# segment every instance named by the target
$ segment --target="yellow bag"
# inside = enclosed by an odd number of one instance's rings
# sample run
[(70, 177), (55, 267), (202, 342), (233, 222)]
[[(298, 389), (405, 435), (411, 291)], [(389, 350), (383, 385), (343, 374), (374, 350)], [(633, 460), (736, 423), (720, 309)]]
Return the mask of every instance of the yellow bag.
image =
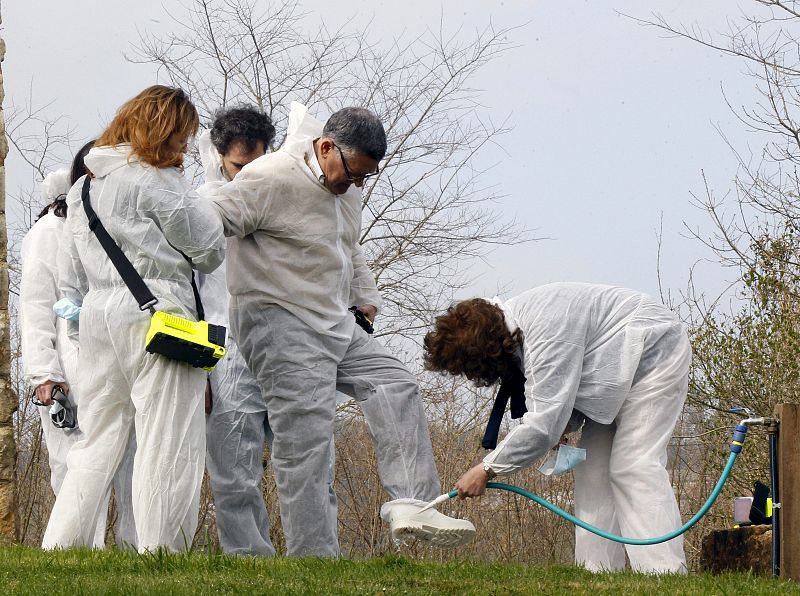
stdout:
[(195, 322), (177, 315), (154, 310), (158, 300), (150, 291), (145, 282), (107, 231), (91, 206), (90, 197), (91, 177), (86, 175), (82, 190), (82, 201), (89, 225), (114, 266), (138, 303), (142, 311), (149, 310), (152, 314), (150, 326), (145, 339), (145, 348), (147, 352), (157, 354), (201, 368), (210, 372), (225, 353), (226, 328), (222, 326), (207, 323), (204, 319), (204, 309), (194, 278), (194, 271), (191, 272), (191, 284), (195, 299), (199, 321)]
[(160, 354), (172, 359), (185, 362), (211, 372), (217, 363), (225, 354), (225, 343), (226, 331), (225, 327), (202, 321), (195, 322), (179, 316), (156, 310), (152, 316), (150, 326), (146, 338), (146, 351), (151, 353)]

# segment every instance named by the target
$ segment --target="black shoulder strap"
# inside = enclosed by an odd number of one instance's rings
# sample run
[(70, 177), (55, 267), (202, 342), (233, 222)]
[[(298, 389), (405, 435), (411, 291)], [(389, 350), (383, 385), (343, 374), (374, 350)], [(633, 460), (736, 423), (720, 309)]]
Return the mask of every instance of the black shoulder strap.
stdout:
[[(87, 174), (82, 189), (82, 203), (89, 222), (89, 227), (95, 235), (120, 275), (122, 279), (131, 292), (138, 303), (141, 310), (152, 309), (158, 301), (150, 291), (142, 278), (105, 228), (91, 205), (89, 193), (91, 178)], [(196, 303), (197, 312), (199, 320), (204, 320), (204, 311), (198, 290), (195, 283), (193, 269), (191, 283)]]
[[(199, 291), (197, 285), (196, 285), (194, 269), (191, 268), (191, 284), (196, 304), (197, 315), (199, 321), (205, 320), (205, 314), (204, 309)], [(191, 262), (187, 257), (187, 261), (189, 261), (191, 267)]]
[(137, 301), (141, 310), (151, 309), (158, 301), (153, 295), (130, 261), (108, 233), (91, 205), (89, 193), (91, 177), (87, 175), (82, 188), (82, 203), (89, 222), (89, 227), (95, 235), (125, 283)]

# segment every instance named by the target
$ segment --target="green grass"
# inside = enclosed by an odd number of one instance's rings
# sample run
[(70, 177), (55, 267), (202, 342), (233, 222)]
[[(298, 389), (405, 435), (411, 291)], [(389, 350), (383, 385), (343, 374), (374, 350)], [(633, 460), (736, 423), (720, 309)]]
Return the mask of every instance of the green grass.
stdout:
[(33, 548), (13, 547), (0, 550), (0, 596), (7, 594), (226, 594), (235, 593), (258, 594), (542, 594), (729, 594), (737, 596), (784, 593), (800, 595), (800, 585), (742, 574), (733, 574), (714, 577), (705, 575), (652, 577), (629, 573), (593, 574), (574, 567), (529, 567), (520, 565), (467, 562), (439, 564), (415, 561), (399, 557), (380, 558), (364, 561), (335, 561), (315, 559), (266, 559), (238, 558), (219, 555), (157, 553), (144, 555), (114, 551), (73, 550), (58, 552), (44, 552)]

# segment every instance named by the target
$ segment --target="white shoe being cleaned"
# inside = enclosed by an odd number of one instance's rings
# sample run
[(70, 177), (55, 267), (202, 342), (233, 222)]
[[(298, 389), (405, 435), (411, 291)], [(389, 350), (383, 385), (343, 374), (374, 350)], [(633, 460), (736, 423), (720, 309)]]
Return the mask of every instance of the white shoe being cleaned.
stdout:
[(452, 518), (432, 509), (420, 512), (426, 503), (415, 504), (409, 503), (393, 503), (384, 505), (386, 509), (382, 517), (389, 522), (392, 539), (397, 543), (407, 543), (414, 539), (425, 542), (435, 546), (446, 547), (457, 547), (470, 541), (474, 538), (476, 530), (473, 524), (467, 520)]

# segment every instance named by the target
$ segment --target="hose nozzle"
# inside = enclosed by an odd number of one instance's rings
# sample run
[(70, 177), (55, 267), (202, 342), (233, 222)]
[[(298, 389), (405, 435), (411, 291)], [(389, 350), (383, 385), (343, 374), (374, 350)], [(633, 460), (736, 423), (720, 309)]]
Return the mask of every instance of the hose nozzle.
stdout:
[(451, 491), (451, 492), (443, 494), (436, 498), (430, 502), (416, 513), (421, 513), (435, 507), (444, 502), (445, 502), (455, 496), (453, 493), (457, 495), (457, 491)]

